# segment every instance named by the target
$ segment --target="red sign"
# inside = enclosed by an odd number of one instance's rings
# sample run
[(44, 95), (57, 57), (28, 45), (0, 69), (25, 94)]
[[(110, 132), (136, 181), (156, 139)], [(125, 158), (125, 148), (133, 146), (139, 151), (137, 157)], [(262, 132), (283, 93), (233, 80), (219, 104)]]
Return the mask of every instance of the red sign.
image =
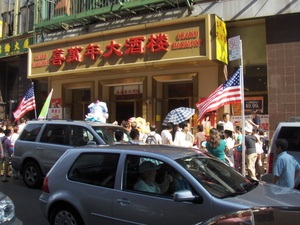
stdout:
[[(171, 46), (172, 50), (179, 49), (187, 48), (198, 47), (202, 45), (202, 39), (197, 39), (199, 36), (199, 31), (191, 31), (187, 32), (181, 32), (176, 35), (176, 39), (179, 42), (169, 43), (167, 34), (162, 33), (156, 34), (151, 34), (149, 38), (143, 37), (135, 37), (129, 38), (125, 40), (125, 44), (123, 46), (127, 49), (122, 52), (121, 49), (122, 45), (113, 40), (110, 41), (110, 44), (105, 46), (107, 52), (103, 53), (98, 45), (90, 43), (87, 47), (84, 48), (80, 46), (72, 47), (67, 50), (68, 54), (64, 57), (65, 49), (57, 49), (52, 52), (52, 57), (48, 62), (47, 60), (32, 63), (32, 67), (36, 67), (49, 65), (50, 61), (54, 66), (61, 66), (65, 62), (69, 63), (76, 62), (82, 62), (84, 57), (88, 57), (93, 60), (95, 60), (102, 55), (103, 57), (108, 58), (114, 55), (120, 57), (124, 55), (141, 54), (145, 53), (146, 48), (153, 53), (163, 51), (168, 51), (169, 46)], [(34, 56), (34, 60), (40, 60), (48, 58), (47, 54), (42, 54)], [(82, 55), (82, 49), (85, 49), (85, 51)], [(144, 46), (146, 39), (147, 41), (146, 45)]]

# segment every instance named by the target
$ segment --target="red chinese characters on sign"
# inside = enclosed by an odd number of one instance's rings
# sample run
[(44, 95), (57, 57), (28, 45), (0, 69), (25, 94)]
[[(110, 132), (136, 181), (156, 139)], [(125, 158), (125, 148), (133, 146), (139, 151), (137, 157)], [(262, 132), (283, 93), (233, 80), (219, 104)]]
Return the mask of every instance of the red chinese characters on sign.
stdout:
[(116, 95), (126, 95), (135, 94), (139, 94), (140, 92), (140, 90), (136, 89), (132, 89), (134, 90), (120, 90), (119, 92), (119, 89), (116, 93)]
[(123, 45), (128, 48), (125, 52), (125, 54), (129, 54), (144, 53), (144, 43), (145, 37), (136, 37), (134, 38), (126, 39), (126, 44)]
[[(143, 54), (145, 51), (144, 43), (145, 44), (146, 37), (134, 37), (125, 40), (124, 46), (126, 49), (124, 53), (120, 50), (121, 44), (117, 43), (113, 40), (111, 40), (109, 45), (104, 47), (108, 50), (104, 55), (99, 46), (100, 45), (90, 44), (85, 48), (86, 52), (82, 55), (81, 54), (83, 47), (72, 47), (67, 50), (69, 54), (68, 53), (67, 59), (63, 56), (64, 50), (62, 49), (57, 49), (52, 52), (53, 57), (50, 61), (52, 65), (56, 65), (61, 66), (64, 60), (69, 63), (74, 62), (83, 62), (82, 56), (90, 57), (92, 60), (96, 60), (96, 56), (101, 55), (106, 58), (110, 57), (114, 54), (120, 57), (125, 53), (126, 55), (135, 54)], [(170, 44), (168, 41), (168, 35), (161, 33), (157, 35), (151, 34), (148, 40), (148, 44), (145, 46), (152, 52), (167, 51)]]
[(149, 42), (146, 46), (146, 47), (150, 49), (151, 52), (166, 51), (168, 51), (169, 44), (167, 35), (165, 34), (159, 33), (161, 34), (155, 35), (151, 34), (150, 38), (148, 38)]
[(107, 44), (106, 49), (110, 49), (109, 50), (106, 54), (102, 54), (104, 55), (102, 56), (107, 58), (110, 57), (114, 52), (118, 57), (119, 55), (119, 57), (123, 55), (123, 52), (119, 51), (121, 50), (117, 50), (122, 46), (119, 44), (118, 44), (114, 41), (110, 41), (110, 45), (108, 45)]
[(83, 48), (82, 47), (78, 47), (78, 46), (76, 47), (70, 47), (72, 48), (68, 49), (69, 55), (66, 61), (70, 63), (71, 62), (75, 61), (80, 62), (82, 62), (82, 55), (81, 57), (80, 53)]
[(86, 46), (86, 53), (84, 53), (84, 56), (90, 56), (91, 59), (94, 60), (96, 59), (95, 55), (101, 55), (102, 53), (102, 51), (100, 51), (100, 46), (98, 45), (89, 44), (87, 48)]
[(50, 63), (51, 61), (53, 65), (62, 65), (62, 62), (65, 61), (65, 57), (63, 56), (64, 50), (62, 49), (57, 49), (53, 51), (52, 50), (53, 57), (54, 58), (50, 59)]

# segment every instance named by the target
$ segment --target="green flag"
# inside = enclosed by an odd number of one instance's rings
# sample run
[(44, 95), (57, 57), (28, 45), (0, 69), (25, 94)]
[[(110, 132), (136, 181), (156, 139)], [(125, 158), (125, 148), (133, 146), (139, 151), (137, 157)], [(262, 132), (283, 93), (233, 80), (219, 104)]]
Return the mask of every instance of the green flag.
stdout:
[(44, 104), (40, 114), (38, 118), (39, 119), (46, 119), (50, 103), (50, 101), (52, 97), (53, 89), (52, 89), (47, 98)]

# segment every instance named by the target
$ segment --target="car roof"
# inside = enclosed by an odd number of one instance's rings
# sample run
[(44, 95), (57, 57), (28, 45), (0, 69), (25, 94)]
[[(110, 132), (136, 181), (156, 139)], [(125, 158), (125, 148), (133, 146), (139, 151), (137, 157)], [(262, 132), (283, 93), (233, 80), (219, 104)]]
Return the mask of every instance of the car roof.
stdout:
[(210, 157), (210, 155), (199, 150), (194, 148), (187, 148), (175, 146), (165, 145), (160, 145), (128, 144), (118, 144), (116, 145), (109, 145), (93, 147), (88, 147), (81, 148), (81, 151), (86, 151), (87, 149), (93, 149), (102, 150), (113, 151), (115, 150), (119, 152), (122, 151), (128, 151), (128, 153), (134, 154), (134, 152), (147, 152), (165, 156), (172, 159), (175, 159), (187, 157), (194, 155), (199, 155), (205, 157)]
[(27, 122), (27, 124), (38, 123), (45, 123), (62, 124), (73, 123), (85, 125), (87, 124), (91, 126), (106, 126), (115, 127), (119, 127), (121, 126), (110, 123), (103, 123), (95, 121), (76, 120), (54, 120), (50, 119), (48, 120), (31, 120)]

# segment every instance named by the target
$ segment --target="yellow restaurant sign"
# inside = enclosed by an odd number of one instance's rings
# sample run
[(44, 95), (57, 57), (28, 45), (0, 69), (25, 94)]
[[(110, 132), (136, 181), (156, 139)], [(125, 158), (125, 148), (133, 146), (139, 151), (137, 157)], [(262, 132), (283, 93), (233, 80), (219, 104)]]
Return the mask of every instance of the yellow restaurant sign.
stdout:
[(216, 15), (216, 21), (215, 19), (216, 27), (216, 58), (220, 61), (224, 62), (224, 63), (228, 64), (228, 52), (227, 35), (227, 31), (225, 22), (220, 19)]
[(216, 60), (216, 52), (220, 52), (223, 58), (217, 59), (224, 62), (225, 54), (216, 49), (216, 40), (221, 38), (224, 42), (225, 37), (220, 35), (216, 38), (217, 35), (215, 23), (218, 18), (214, 15), (204, 15), (202, 16), (192, 17), (135, 26), (100, 32), (54, 41), (42, 43), (30, 46), (29, 56), (29, 60), (30, 65), (28, 73), (30, 78), (76, 73), (87, 70), (94, 71), (143, 66), (152, 66), (158, 64), (206, 60)]

